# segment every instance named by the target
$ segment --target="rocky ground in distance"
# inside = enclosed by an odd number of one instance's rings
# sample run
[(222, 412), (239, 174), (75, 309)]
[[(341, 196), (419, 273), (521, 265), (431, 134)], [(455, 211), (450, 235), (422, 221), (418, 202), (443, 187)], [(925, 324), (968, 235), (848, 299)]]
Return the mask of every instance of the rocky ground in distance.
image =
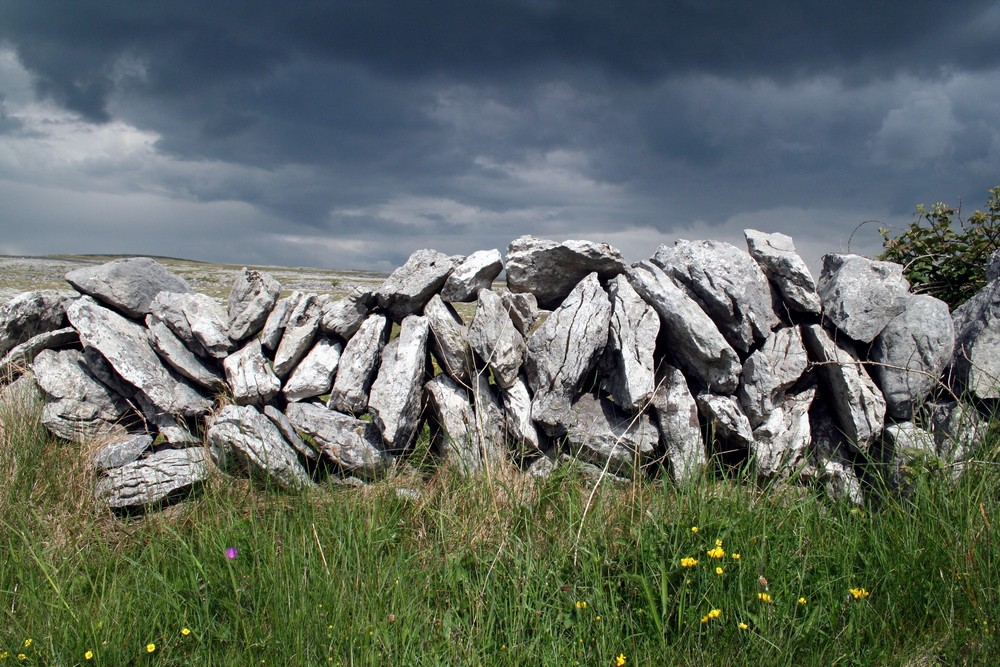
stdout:
[[(41, 257), (19, 256), (0, 256), (0, 304), (16, 295), (29, 290), (65, 289), (69, 287), (64, 278), (69, 271), (91, 265), (99, 265), (123, 256), (95, 255), (50, 255)], [(386, 274), (371, 272), (327, 269), (260, 266), (248, 266), (248, 268), (263, 270), (269, 273), (281, 284), (283, 297), (294, 290), (342, 297), (357, 287), (376, 289), (385, 278)], [(226, 298), (241, 265), (213, 264), (173, 258), (155, 258), (162, 264), (188, 281), (194, 290), (216, 298)]]

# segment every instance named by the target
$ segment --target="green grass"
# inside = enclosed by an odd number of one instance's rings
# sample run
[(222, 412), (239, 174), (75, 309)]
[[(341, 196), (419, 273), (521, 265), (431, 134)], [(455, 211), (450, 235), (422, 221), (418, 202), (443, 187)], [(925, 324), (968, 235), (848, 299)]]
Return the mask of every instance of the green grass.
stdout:
[[(1000, 568), (996, 532), (1000, 518), (1000, 454), (995, 439), (983, 444), (979, 461), (956, 484), (930, 472), (917, 480), (912, 498), (864, 510), (832, 503), (811, 491), (754, 488), (734, 481), (706, 479), (681, 490), (654, 480), (627, 486), (600, 485), (594, 495), (584, 478), (565, 468), (547, 480), (528, 479), (509, 469), (468, 480), (445, 471), (424, 478), (398, 476), (361, 489), (332, 487), (297, 496), (221, 475), (213, 476), (199, 497), (136, 519), (115, 519), (89, 498), (93, 482), (81, 448), (47, 437), (34, 407), (6, 410), (0, 447), (0, 636), (0, 665), (338, 665), (612, 665), (621, 654), (629, 665), (667, 664), (910, 665), (993, 663), (999, 646)], [(396, 495), (400, 487), (420, 490), (419, 501)], [(851, 588), (870, 591), (868, 598), (854, 599)], [(683, 557), (698, 559), (697, 567), (682, 568)], [(719, 539), (724, 557), (709, 556)], [(239, 550), (235, 560), (225, 558), (229, 546)], [(722, 615), (701, 621), (714, 608)]]

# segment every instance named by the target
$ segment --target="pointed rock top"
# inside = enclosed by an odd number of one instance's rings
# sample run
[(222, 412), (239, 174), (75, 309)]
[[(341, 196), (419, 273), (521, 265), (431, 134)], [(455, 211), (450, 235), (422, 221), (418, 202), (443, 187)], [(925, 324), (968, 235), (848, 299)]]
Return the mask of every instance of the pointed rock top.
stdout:
[(163, 291), (182, 293), (192, 292), (190, 285), (181, 277), (171, 272), (153, 259), (145, 257), (119, 259), (99, 266), (77, 269), (66, 274), (65, 279), (77, 290), (115, 308), (133, 318), (139, 318), (149, 313), (150, 304), (155, 296)]

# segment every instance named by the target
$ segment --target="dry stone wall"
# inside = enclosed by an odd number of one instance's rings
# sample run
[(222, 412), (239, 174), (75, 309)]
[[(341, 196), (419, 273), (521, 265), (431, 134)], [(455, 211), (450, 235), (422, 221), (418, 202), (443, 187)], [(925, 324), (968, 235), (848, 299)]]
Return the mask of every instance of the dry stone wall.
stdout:
[[(507, 248), (458, 257), (421, 249), (373, 291), (356, 290), (342, 300), (298, 291), (279, 299), (280, 284), (264, 272), (242, 270), (225, 305), (193, 291), (186, 282), (149, 258), (124, 259), (67, 274), (72, 291), (23, 293), (0, 307), (0, 345), (7, 382), (25, 373), (44, 396), (43, 424), (65, 440), (107, 443), (94, 455), (98, 495), (115, 511), (142, 511), (192, 492), (215, 465), (227, 474), (260, 477), (288, 489), (313, 489), (318, 481), (360, 483), (383, 475), (412, 454), (426, 426), (435, 460), (469, 474), (491, 465), (515, 465), (527, 474), (544, 475), (568, 461), (609, 480), (658, 475), (677, 483), (700, 478), (711, 465), (748, 466), (761, 482), (817, 485), (834, 497), (864, 503), (866, 476), (874, 472), (905, 493), (906, 471), (920, 456), (958, 474), (985, 425), (980, 413), (1000, 396), (1000, 269), (980, 294), (954, 313), (933, 297), (911, 294), (900, 266), (853, 255), (827, 255), (817, 283), (787, 236), (746, 230), (747, 250), (716, 241), (680, 241), (631, 266), (608, 244), (520, 237)], [(466, 322), (452, 304), (476, 301), (475, 315)], [(3, 392), (24, 392), (24, 378)]]

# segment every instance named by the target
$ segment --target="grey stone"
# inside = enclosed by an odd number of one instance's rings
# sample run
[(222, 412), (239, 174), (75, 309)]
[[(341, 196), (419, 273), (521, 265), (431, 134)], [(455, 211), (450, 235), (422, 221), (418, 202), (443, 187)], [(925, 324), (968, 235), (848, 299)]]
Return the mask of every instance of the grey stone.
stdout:
[(476, 422), (477, 445), (482, 458), (487, 466), (503, 460), (508, 450), (508, 440), (506, 436), (505, 419), (502, 406), (487, 378), (484, 374), (477, 374), (473, 379), (471, 387), (474, 415)]
[(501, 299), (514, 325), (521, 334), (526, 337), (531, 334), (535, 323), (540, 315), (536, 298), (530, 292), (518, 293), (503, 291), (501, 295)]
[(737, 394), (746, 415), (755, 429), (766, 421), (772, 411), (784, 401), (785, 392), (795, 384), (804, 373), (808, 365), (808, 358), (798, 326), (779, 329), (770, 335), (761, 347), (749, 356), (745, 362)]
[(107, 360), (121, 378), (144, 392), (158, 409), (168, 414), (194, 416), (207, 412), (212, 403), (192, 387), (179, 379), (163, 365), (149, 343), (147, 331), (143, 326), (127, 319), (108, 309), (101, 307), (90, 298), (84, 297), (74, 301), (67, 310), (70, 322), (79, 333), (84, 344), (94, 348)]
[(957, 308), (952, 314), (956, 337), (952, 366), (952, 380), (955, 393), (964, 398), (968, 396), (982, 400), (1000, 399), (1000, 280), (993, 280), (968, 301)]
[(766, 277), (758, 265), (749, 255), (733, 245), (717, 241), (690, 241), (680, 240), (673, 247), (661, 245), (651, 259), (678, 283), (685, 287), (702, 308), (712, 319), (731, 346), (744, 353), (748, 352), (756, 341), (764, 340), (779, 321), (773, 309), (770, 287)]
[(531, 463), (528, 467), (526, 474), (531, 477), (538, 479), (545, 479), (551, 476), (556, 468), (556, 463), (546, 456), (542, 456)]
[(851, 461), (850, 448), (840, 428), (836, 423), (826, 400), (814, 400), (809, 414), (812, 444), (807, 464), (799, 476), (801, 482), (814, 483), (822, 487), (829, 498), (834, 501), (844, 501), (859, 506), (864, 504), (864, 496), (860, 480), (855, 471)]
[(502, 387), (509, 387), (516, 381), (526, 353), (526, 345), (523, 337), (516, 329), (499, 296), (489, 289), (480, 290), (476, 311), (468, 332), (468, 339), (471, 347), (493, 373), (496, 383)]
[(120, 437), (126, 432), (122, 422), (129, 410), (126, 400), (103, 383), (90, 371), (81, 352), (77, 350), (44, 350), (37, 355), (32, 366), (35, 380), (46, 396), (46, 402), (42, 414), (42, 423), (53, 434), (64, 439), (81, 442), (104, 437)]
[(79, 343), (79, 337), (76, 331), (70, 327), (59, 329), (38, 334), (10, 349), (0, 362), (0, 379), (4, 379), (16, 377), (29, 367), (39, 353), (43, 350), (60, 348)]
[(958, 402), (952, 401), (928, 404), (927, 410), (939, 458), (947, 465), (953, 478), (965, 471), (966, 461), (974, 456), (986, 437), (989, 425), (979, 414), (974, 407)]
[(281, 487), (291, 489), (303, 489), (313, 486), (312, 480), (299, 462), (295, 452), (289, 443), (285, 440), (277, 426), (252, 406), (227, 405), (211, 420), (207, 432), (207, 440), (211, 447), (213, 459), (222, 470), (232, 473), (244, 472), (273, 480)]
[(259, 336), (262, 347), (273, 352), (280, 343), (289, 316), (304, 295), (298, 291), (293, 291), (289, 296), (278, 300), (268, 316)]
[(600, 365), (602, 388), (610, 394), (617, 404), (627, 411), (643, 410), (653, 394), (655, 386), (653, 352), (656, 345), (660, 322), (657, 314), (632, 288), (623, 274), (608, 281), (608, 292), (612, 306), (607, 345)]
[(700, 393), (695, 399), (700, 412), (705, 419), (708, 425), (710, 437), (723, 447), (722, 452), (735, 447), (739, 450), (751, 450), (754, 444), (754, 436), (751, 424), (734, 397), (705, 393)]
[(379, 366), (383, 350), (389, 335), (390, 323), (384, 315), (372, 314), (362, 324), (343, 350), (328, 404), (333, 409), (344, 413), (362, 414), (368, 410), (368, 395)]
[(750, 449), (757, 477), (760, 481), (785, 480), (806, 467), (812, 438), (809, 411), (816, 393), (816, 389), (810, 388), (798, 394), (788, 397), (771, 411), (766, 420), (753, 430), (753, 442)]
[(422, 406), (422, 394), (429, 329), (426, 317), (411, 315), (403, 319), (398, 337), (383, 348), (382, 363), (369, 395), (368, 408), (374, 422), (379, 428), (386, 449), (390, 451), (404, 450), (410, 445), (417, 432)]
[(590, 273), (576, 286), (563, 302), (531, 336), (527, 343), (528, 350), (525, 366), (528, 382), (533, 392), (532, 417), (551, 435), (560, 435), (569, 416), (572, 403), (579, 384), (595, 365), (606, 345), (611, 312), (610, 300), (600, 285), (597, 273)]
[(73, 293), (49, 291), (32, 291), (14, 296), (0, 307), (0, 358), (16, 347), (41, 334), (63, 328), (67, 325), (65, 311), (67, 304), (79, 295)]
[(996, 249), (991, 255), (990, 262), (987, 267), (986, 276), (986, 281), (991, 282), (1000, 278), (1000, 249)]
[(9, 415), (33, 415), (38, 405), (44, 401), (44, 395), (37, 383), (33, 372), (29, 369), (25, 373), (9, 384), (0, 387), (0, 414)]
[(163, 450), (109, 471), (96, 484), (95, 495), (113, 510), (130, 511), (142, 511), (189, 493), (199, 487), (207, 478), (209, 473), (204, 450), (200, 448)]
[(229, 295), (227, 304), (228, 322), (228, 337), (235, 342), (242, 341), (260, 332), (277, 301), (280, 293), (280, 284), (268, 273), (256, 270), (248, 270), (245, 266), (235, 279)]
[(443, 301), (439, 295), (434, 295), (424, 308), (424, 316), (427, 318), (430, 330), (430, 341), (431, 349), (442, 370), (459, 383), (468, 386), (470, 382), (471, 371), (474, 367), (471, 349), (469, 345), (468, 332), (460, 316), (453, 307)]
[(344, 298), (330, 302), (324, 305), (321, 312), (320, 325), (321, 331), (327, 334), (338, 336), (347, 342), (355, 334), (369, 314), (374, 299), (371, 291), (356, 287)]
[(811, 357), (817, 363), (816, 370), (826, 388), (834, 410), (834, 414), (852, 448), (860, 452), (866, 452), (870, 446), (879, 436), (884, 425), (886, 406), (884, 398), (872, 379), (868, 375), (848, 342), (835, 342), (820, 325), (808, 325), (802, 327), (803, 338)]
[(227, 357), (223, 362), (223, 366), (227, 381), (233, 393), (234, 399), (238, 405), (256, 404), (262, 405), (274, 399), (280, 391), (280, 381), (271, 369), (263, 355), (260, 342), (256, 339), (251, 339), (244, 347)]
[(227, 316), (221, 305), (207, 295), (196, 293), (183, 293), (161, 292), (151, 302), (149, 308), (151, 314), (166, 324), (175, 335), (192, 351), (200, 356), (218, 359), (224, 358), (232, 348), (233, 344), (228, 335)]
[(530, 236), (523, 236), (509, 243), (506, 262), (507, 282), (510, 292), (530, 292), (536, 297), (538, 305), (547, 309), (557, 308), (566, 296), (589, 274), (596, 273), (604, 280), (624, 272), (626, 264), (620, 251), (605, 243), (598, 244), (589, 241), (571, 240), (559, 243)]
[(445, 282), (440, 294), (441, 298), (447, 302), (469, 302), (475, 300), (480, 290), (491, 288), (493, 282), (504, 268), (499, 249), (476, 251), (455, 267)]
[(639, 295), (657, 311), (662, 323), (662, 336), (666, 341), (671, 353), (671, 361), (696, 380), (713, 392), (730, 393), (736, 389), (742, 368), (739, 356), (722, 335), (715, 324), (696, 302), (679, 287), (657, 266), (649, 262), (640, 262), (629, 269), (627, 275), (629, 282)]
[(698, 413), (697, 405), (684, 376), (679, 369), (662, 362), (656, 372), (657, 385), (651, 399), (652, 414), (659, 427), (661, 442), (664, 450), (670, 476), (675, 483), (681, 484), (699, 479), (708, 464)]
[(874, 341), (869, 355), (871, 375), (879, 386), (886, 401), (888, 414), (897, 419), (908, 419), (912, 417), (914, 408), (924, 401), (932, 390), (940, 383), (943, 371), (951, 360), (955, 342), (954, 326), (947, 304), (929, 295), (909, 295), (903, 301), (905, 310), (890, 321)]
[(226, 385), (220, 373), (196, 355), (173, 333), (171, 329), (156, 316), (152, 314), (146, 316), (146, 323), (149, 334), (149, 341), (153, 348), (167, 364), (180, 374), (206, 390), (217, 393), (226, 390)]
[(783, 304), (790, 310), (810, 314), (819, 314), (822, 308), (815, 282), (806, 264), (796, 252), (792, 238), (780, 233), (766, 233), (747, 228), (744, 233), (750, 254), (758, 264), (781, 296)]
[(316, 294), (307, 294), (300, 299), (293, 310), (289, 314), (281, 340), (274, 355), (273, 371), (280, 378), (286, 378), (312, 346), (318, 332), (321, 311), (316, 302)]
[(912, 492), (916, 477), (920, 470), (936, 468), (940, 465), (933, 435), (910, 421), (886, 425), (883, 434), (882, 448), (879, 454), (879, 462), (884, 470), (884, 477), (890, 489), (906, 494)]
[(283, 437), (299, 455), (308, 460), (313, 461), (318, 460), (320, 454), (317, 450), (305, 443), (285, 414), (272, 405), (268, 405), (264, 407), (263, 413), (278, 429)]
[(631, 478), (626, 476), (613, 474), (607, 469), (602, 466), (593, 465), (568, 454), (562, 454), (559, 459), (558, 464), (558, 468), (566, 467), (578, 472), (596, 484), (605, 483), (627, 484), (631, 482)]
[(187, 282), (152, 259), (143, 257), (116, 260), (99, 266), (77, 269), (66, 274), (65, 278), (77, 291), (87, 294), (133, 318), (141, 318), (150, 312), (150, 304), (159, 292), (188, 293), (193, 291)]
[(538, 452), (541, 447), (541, 440), (534, 422), (531, 417), (531, 397), (526, 379), (523, 374), (509, 387), (498, 389), (506, 430), (506, 438), (509, 444), (518, 448), (522, 455)]
[(149, 434), (143, 433), (128, 436), (111, 442), (101, 447), (91, 458), (92, 465), (98, 471), (105, 471), (123, 466), (136, 460), (144, 453), (152, 447), (153, 439)]
[(585, 394), (573, 404), (565, 439), (566, 446), (576, 458), (603, 468), (613, 475), (635, 477), (652, 456), (659, 442), (659, 433), (649, 417), (643, 414), (631, 415), (620, 410), (612, 402)]
[(447, 463), (463, 474), (470, 474), (480, 469), (482, 460), (478, 444), (479, 439), (474, 411), (468, 391), (461, 387), (448, 377), (442, 374), (434, 377), (425, 384), (427, 403), (436, 426), (434, 438), (434, 444)]
[(203, 443), (198, 436), (192, 433), (188, 424), (183, 418), (179, 418), (156, 407), (144, 392), (137, 390), (132, 397), (143, 418), (145, 431), (157, 434), (157, 438), (177, 448), (199, 446)]
[(378, 428), (373, 424), (337, 412), (312, 403), (293, 403), (286, 408), (286, 416), (297, 430), (307, 435), (320, 447), (323, 454), (347, 472), (357, 474), (367, 478), (375, 477), (385, 472), (392, 460), (385, 452)]
[(375, 294), (376, 303), (395, 321), (399, 321), (411, 314), (419, 314), (431, 297), (441, 289), (450, 273), (464, 258), (460, 256), (451, 257), (434, 250), (418, 250), (411, 255), (405, 264), (394, 271), (379, 288)]
[(330, 390), (339, 362), (342, 350), (342, 344), (324, 337), (319, 339), (302, 361), (295, 369), (284, 386), (283, 393), (289, 401), (297, 401), (325, 394)]
[(828, 254), (823, 257), (823, 266), (817, 289), (822, 302), (825, 317), (847, 336), (859, 342), (870, 343), (894, 317), (901, 313), (904, 307), (902, 297), (908, 293), (909, 284), (902, 274), (902, 266), (894, 263), (872, 260), (855, 255)]

